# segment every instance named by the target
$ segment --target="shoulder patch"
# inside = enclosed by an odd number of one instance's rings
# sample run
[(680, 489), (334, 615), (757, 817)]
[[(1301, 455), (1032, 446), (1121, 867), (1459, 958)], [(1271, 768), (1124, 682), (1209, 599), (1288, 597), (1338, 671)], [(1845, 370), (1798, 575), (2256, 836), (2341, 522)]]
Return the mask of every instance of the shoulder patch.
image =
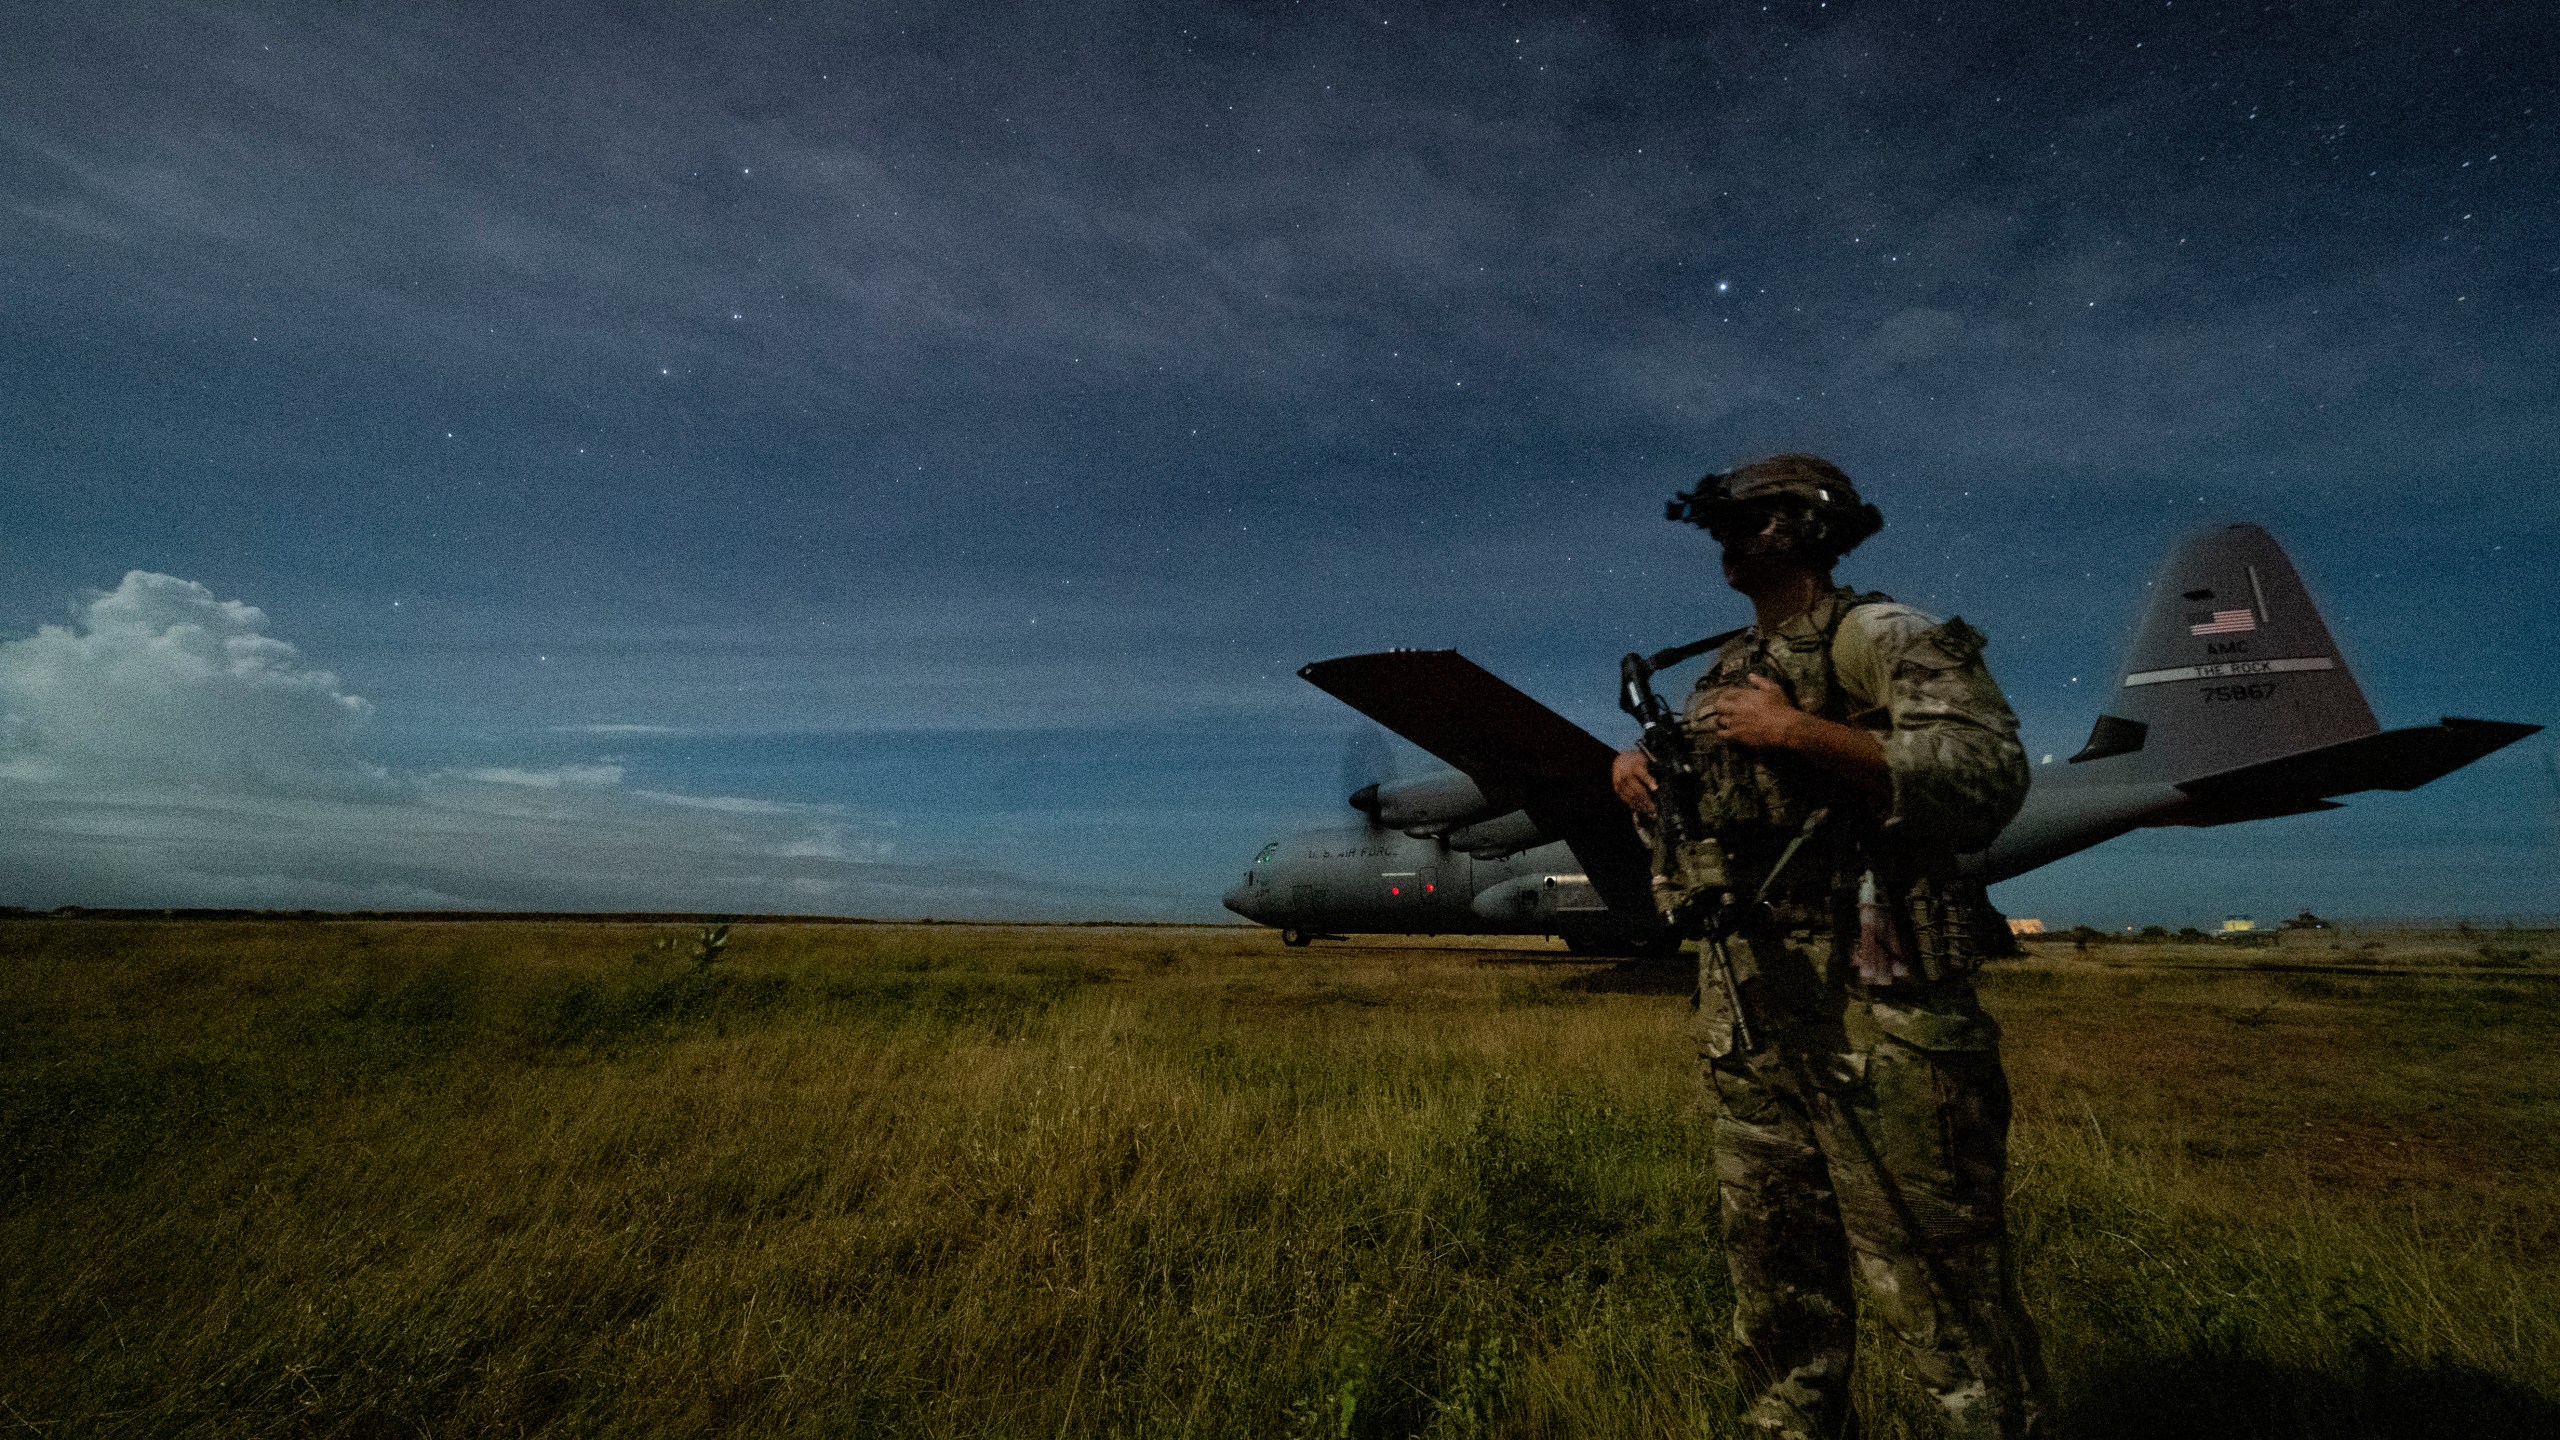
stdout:
[(1937, 618), (1901, 602), (1886, 602), (1859, 606), (1844, 617), (1834, 639), (1834, 656), (1853, 666), (1871, 655), (1892, 656), (1908, 650), (1912, 643), (1938, 627)]
[(1980, 655), (1987, 644), (1987, 639), (1960, 617), (1953, 617), (1928, 632), (1925, 638), (1951, 659), (1960, 663), (1971, 660)]

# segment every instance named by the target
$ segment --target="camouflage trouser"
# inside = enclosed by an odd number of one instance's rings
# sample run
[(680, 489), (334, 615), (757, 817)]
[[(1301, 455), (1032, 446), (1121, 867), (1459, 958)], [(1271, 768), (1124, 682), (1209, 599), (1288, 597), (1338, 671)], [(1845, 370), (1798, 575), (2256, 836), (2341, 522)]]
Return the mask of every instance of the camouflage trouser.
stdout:
[(1994, 1022), (1979, 1009), (1968, 979), (1866, 992), (1826, 977), (1827, 937), (1799, 932), (1778, 943), (1729, 942), (1742, 975), (1751, 1049), (1738, 1043), (1723, 979), (1710, 968), (1702, 977), (1699, 1039), (1715, 1107), (1716, 1164), (1728, 1259), (1737, 1298), (1734, 1329), (1753, 1427), (1781, 1436), (1832, 1437), (1855, 1433), (1849, 1398), (1855, 1327), (1854, 1273), (1956, 1436), (2012, 1439), (2040, 1434), (2047, 1407), (2035, 1332), (2019, 1304), (2002, 1196), (2010, 1102)]

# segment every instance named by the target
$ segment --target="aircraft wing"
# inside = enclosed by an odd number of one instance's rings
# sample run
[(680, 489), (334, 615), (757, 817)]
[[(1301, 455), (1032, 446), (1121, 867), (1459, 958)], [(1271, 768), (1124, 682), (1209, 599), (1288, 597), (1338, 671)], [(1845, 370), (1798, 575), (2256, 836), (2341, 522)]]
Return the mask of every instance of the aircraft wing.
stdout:
[(1393, 650), (1318, 661), (1301, 668), (1299, 676), (1468, 776), (1488, 797), (1517, 804), (1547, 833), (1565, 840), (1610, 908), (1631, 915), (1651, 915), (1648, 854), (1609, 784), (1612, 747), (1453, 650)]

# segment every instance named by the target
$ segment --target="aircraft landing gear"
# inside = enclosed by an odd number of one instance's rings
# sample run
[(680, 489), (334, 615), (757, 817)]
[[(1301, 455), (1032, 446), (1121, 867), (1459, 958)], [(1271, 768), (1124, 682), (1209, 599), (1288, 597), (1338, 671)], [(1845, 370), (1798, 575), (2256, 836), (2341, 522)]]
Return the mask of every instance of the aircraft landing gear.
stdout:
[(1280, 931), (1283, 945), (1294, 948), (1302, 948), (1309, 945), (1313, 937), (1309, 932), (1291, 928)]

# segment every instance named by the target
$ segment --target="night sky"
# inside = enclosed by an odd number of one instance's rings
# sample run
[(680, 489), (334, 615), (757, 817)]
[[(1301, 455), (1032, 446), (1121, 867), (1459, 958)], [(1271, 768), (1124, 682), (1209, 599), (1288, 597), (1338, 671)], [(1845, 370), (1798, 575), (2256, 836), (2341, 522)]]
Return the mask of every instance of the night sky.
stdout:
[[(2175, 536), (2200, 523), (2257, 520), (2291, 550), (2386, 726), (2456, 715), (2553, 722), (2560, 516), (2560, 23), (2547, 5), (1942, 5), (495, 5), (18, 5), (0, 31), (0, 903), (375, 907), (448, 905), (1204, 918), (1263, 838), (1340, 818), (1350, 713), (1293, 676), (1310, 659), (1395, 645), (1454, 646), (1616, 743), (1615, 657), (1741, 623), (1704, 537), (1659, 515), (1700, 472), (1782, 448), (1831, 456), (1889, 517), (1842, 576), (1979, 626), (2037, 757), (2076, 750), (2105, 700), (2143, 585)], [(2362, 796), (2341, 813), (2128, 838), (2001, 887), (2004, 908), (2061, 922), (2210, 924), (2225, 914), (2544, 915), (2560, 909), (2560, 773), (2542, 736), (2414, 794)]]

